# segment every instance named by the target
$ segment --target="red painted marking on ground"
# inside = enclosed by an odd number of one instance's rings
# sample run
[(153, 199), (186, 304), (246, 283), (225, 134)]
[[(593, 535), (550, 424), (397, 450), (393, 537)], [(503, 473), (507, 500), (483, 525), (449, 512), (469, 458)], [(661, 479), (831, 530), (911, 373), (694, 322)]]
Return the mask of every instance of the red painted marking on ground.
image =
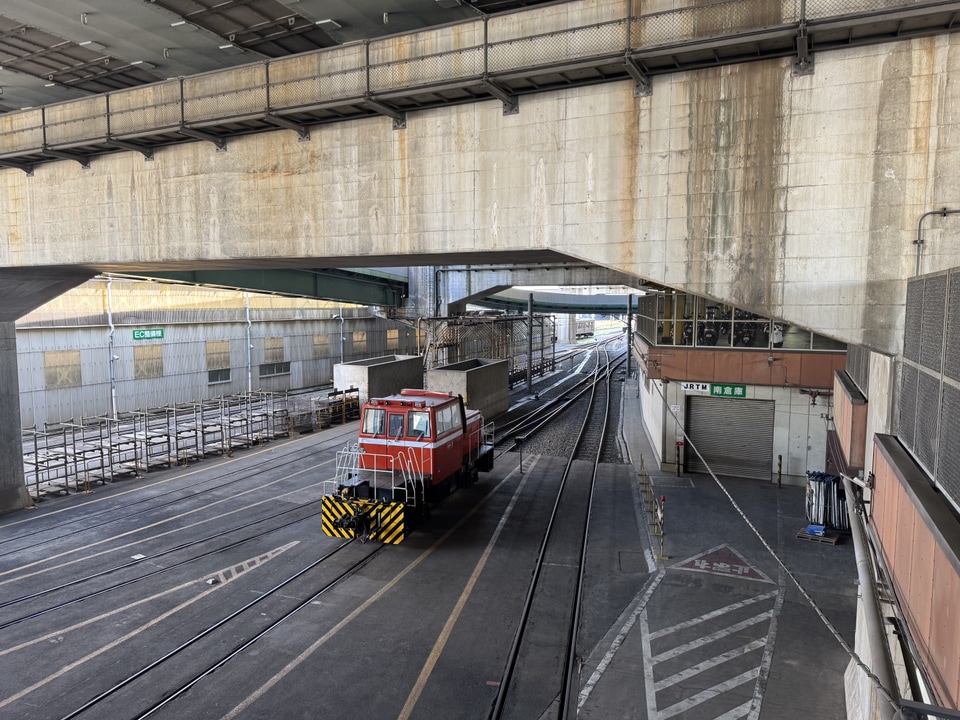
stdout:
[(674, 566), (679, 569), (684, 569), (726, 576), (730, 576), (767, 582), (771, 582), (771, 580), (749, 563), (738, 553), (726, 544), (720, 547), (714, 548)]

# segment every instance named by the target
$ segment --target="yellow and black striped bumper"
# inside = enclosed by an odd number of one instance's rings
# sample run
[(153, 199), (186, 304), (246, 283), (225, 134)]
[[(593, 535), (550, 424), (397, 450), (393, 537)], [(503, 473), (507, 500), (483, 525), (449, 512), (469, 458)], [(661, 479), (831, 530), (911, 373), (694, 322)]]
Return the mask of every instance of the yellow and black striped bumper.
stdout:
[(331, 495), (322, 497), (322, 527), (325, 534), (332, 537), (349, 539), (372, 540), (388, 544), (400, 544), (405, 536), (404, 518), (405, 505), (401, 502), (384, 502), (375, 500), (348, 498)]

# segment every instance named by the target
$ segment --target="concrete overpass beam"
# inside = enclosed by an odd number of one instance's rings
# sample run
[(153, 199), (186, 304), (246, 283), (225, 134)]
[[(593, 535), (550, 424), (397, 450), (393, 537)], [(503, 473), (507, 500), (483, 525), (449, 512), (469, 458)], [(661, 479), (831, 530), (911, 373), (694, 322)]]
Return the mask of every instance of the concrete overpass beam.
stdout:
[(444, 310), (440, 315), (455, 315), (463, 313), (468, 303), (478, 301), (516, 286), (610, 286), (621, 285), (643, 289), (643, 283), (638, 279), (620, 272), (597, 266), (565, 265), (552, 267), (530, 267), (444, 268), (438, 271), (439, 278), (438, 283), (440, 296), (443, 300)]
[(30, 506), (31, 501), (25, 485), (22, 438), (21, 433), (19, 391), (15, 321), (0, 322), (0, 513), (20, 509)]

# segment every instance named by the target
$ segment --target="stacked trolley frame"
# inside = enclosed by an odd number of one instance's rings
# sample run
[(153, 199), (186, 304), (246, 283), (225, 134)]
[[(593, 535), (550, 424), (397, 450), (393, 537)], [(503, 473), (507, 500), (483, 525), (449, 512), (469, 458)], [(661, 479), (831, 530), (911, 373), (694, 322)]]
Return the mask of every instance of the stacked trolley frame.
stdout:
[(120, 477), (131, 476), (142, 477), (152, 470), (186, 464), (210, 455), (231, 455), (235, 448), (247, 447), (290, 435), (290, 422), (286, 395), (258, 392), (119, 414), (117, 418), (93, 417), (28, 428), (24, 431), (23, 448), (25, 480), (31, 496), (37, 501), (46, 495), (88, 491), (92, 484), (111, 482)]

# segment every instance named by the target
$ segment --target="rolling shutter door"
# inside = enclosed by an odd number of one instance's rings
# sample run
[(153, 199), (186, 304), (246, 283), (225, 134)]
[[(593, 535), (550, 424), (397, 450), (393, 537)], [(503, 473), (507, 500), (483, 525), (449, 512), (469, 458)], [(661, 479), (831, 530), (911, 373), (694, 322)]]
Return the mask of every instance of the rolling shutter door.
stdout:
[[(687, 399), (686, 417), (687, 433), (697, 450), (715, 474), (767, 480), (771, 480), (773, 463), (774, 401), (724, 398), (690, 395)], [(685, 453), (688, 472), (707, 472), (706, 466), (692, 448), (687, 448)]]

